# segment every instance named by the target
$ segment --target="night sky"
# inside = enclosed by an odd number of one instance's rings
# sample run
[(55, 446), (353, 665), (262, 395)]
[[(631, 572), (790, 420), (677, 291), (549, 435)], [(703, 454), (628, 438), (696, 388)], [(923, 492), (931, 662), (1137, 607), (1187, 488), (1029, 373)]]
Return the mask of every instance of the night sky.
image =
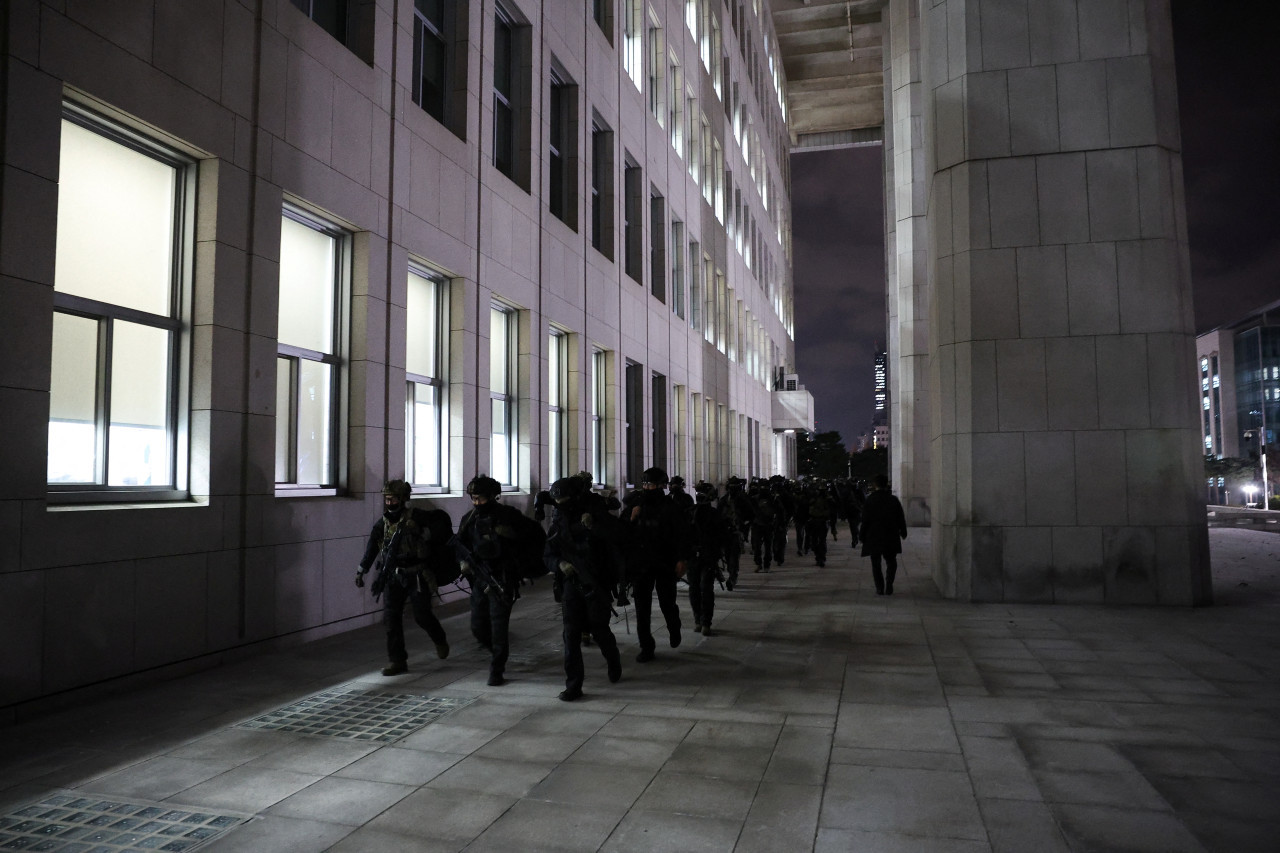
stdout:
[[(1205, 332), (1280, 298), (1280, 73), (1276, 68), (1280, 56), (1273, 43), (1280, 26), (1280, 4), (1272, 0), (1172, 0), (1189, 232), (1197, 332)], [(850, 448), (871, 419), (874, 351), (885, 335), (882, 148), (872, 146), (828, 152), (797, 153), (791, 157), (797, 366), (801, 380), (814, 396), (818, 430), (837, 430)]]

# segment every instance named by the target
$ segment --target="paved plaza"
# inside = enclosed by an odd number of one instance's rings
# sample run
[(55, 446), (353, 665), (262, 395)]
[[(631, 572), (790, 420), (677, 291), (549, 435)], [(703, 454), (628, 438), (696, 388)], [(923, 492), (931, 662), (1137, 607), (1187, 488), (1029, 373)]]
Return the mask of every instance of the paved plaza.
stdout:
[(211, 851), (679, 851), (943, 851), (947, 853), (1089, 851), (1276, 851), (1280, 833), (1280, 534), (1233, 527), (1210, 530), (1217, 605), (1203, 609), (959, 604), (940, 599), (928, 575), (929, 530), (912, 530), (893, 597), (875, 596), (867, 560), (853, 554), (843, 527), (824, 570), (795, 556), (769, 574), (752, 573), (748, 560), (738, 590), (718, 595), (714, 637), (695, 635), (683, 593), (684, 643), (673, 651), (660, 639), (656, 662), (635, 664), (634, 613), (621, 613), (615, 625), (624, 653), (624, 680), (611, 686), (599, 653), (587, 648), (586, 697), (563, 704), (559, 614), (544, 580), (516, 604), (508, 685), (486, 687), (487, 660), (457, 609), (444, 622), (454, 648), (448, 661), (437, 661), (423, 632), (409, 624), (410, 673), (384, 679), (382, 629), (368, 628), (34, 716), (0, 731), (0, 850), (21, 836), (32, 850), (126, 850), (131, 836)]

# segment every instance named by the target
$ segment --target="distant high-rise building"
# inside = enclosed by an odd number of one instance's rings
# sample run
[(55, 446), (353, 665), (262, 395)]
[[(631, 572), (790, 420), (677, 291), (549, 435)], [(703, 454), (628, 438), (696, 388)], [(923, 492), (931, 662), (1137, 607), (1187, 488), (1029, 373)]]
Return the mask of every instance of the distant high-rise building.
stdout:
[(882, 425), (887, 423), (888, 416), (887, 403), (887, 352), (882, 348), (876, 351), (874, 365), (874, 404), (873, 425)]
[(1280, 302), (1275, 302), (1236, 321), (1197, 337), (1199, 395), (1202, 403), (1202, 436), (1205, 455), (1239, 457), (1259, 452), (1259, 443), (1274, 445), (1280, 432)]

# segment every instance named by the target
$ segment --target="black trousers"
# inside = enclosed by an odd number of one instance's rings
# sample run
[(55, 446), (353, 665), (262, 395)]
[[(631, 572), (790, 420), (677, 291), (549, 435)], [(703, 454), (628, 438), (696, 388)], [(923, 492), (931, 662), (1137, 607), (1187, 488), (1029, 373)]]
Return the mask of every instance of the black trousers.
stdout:
[(768, 569), (773, 559), (773, 552), (774, 538), (772, 529), (753, 525), (751, 529), (751, 544), (754, 561), (758, 567)]
[(482, 591), (477, 583), (472, 588), (470, 603), (471, 607), (471, 628), (473, 635), (480, 644), (491, 650), (490, 676), (503, 676), (509, 653), (509, 640), (508, 631), (512, 602), (505, 593), (499, 590)]
[(641, 649), (647, 651), (653, 651), (656, 647), (651, 628), (652, 602), (654, 592), (656, 591), (660, 609), (669, 632), (674, 633), (680, 629), (681, 625), (676, 595), (676, 585), (677, 579), (673, 568), (640, 572), (633, 580), (633, 591), (637, 628), (637, 635)]
[(742, 550), (742, 541), (736, 531), (729, 537), (725, 550), (725, 559), (728, 578), (733, 584), (737, 583), (740, 566), (740, 561)]
[(588, 633), (595, 641), (609, 666), (613, 668), (620, 668), (620, 655), (616, 641), (610, 627), (611, 608), (608, 593), (600, 592), (589, 597), (576, 585), (570, 581), (564, 585), (562, 604), (564, 663), (567, 689), (571, 691), (581, 690), (584, 680), (584, 664), (581, 646), (584, 632)]
[(407, 601), (411, 606), (414, 619), (419, 626), (425, 630), (436, 645), (446, 643), (446, 632), (432, 610), (430, 589), (419, 589), (418, 583), (411, 583), (407, 586), (393, 578), (386, 585), (383, 598), (383, 621), (386, 633), (388, 660), (394, 663), (406, 662), (408, 658), (403, 627), (403, 611)]
[(788, 535), (788, 524), (784, 522), (775, 527), (773, 531), (773, 558), (779, 566), (783, 565), (785, 554)]
[[(870, 557), (872, 564), (873, 577), (877, 592), (892, 594), (893, 584), (897, 569), (896, 554), (885, 554), (871, 553)], [(882, 555), (885, 566), (885, 570), (882, 574), (881, 563)]]
[(816, 561), (819, 565), (825, 563), (827, 551), (827, 544), (825, 535), (827, 530), (827, 520), (822, 518), (808, 521), (807, 542), (815, 557)]
[(717, 567), (715, 563), (705, 564), (695, 561), (688, 570), (687, 578), (689, 589), (689, 599), (695, 623), (710, 627), (714, 609), (716, 573)]

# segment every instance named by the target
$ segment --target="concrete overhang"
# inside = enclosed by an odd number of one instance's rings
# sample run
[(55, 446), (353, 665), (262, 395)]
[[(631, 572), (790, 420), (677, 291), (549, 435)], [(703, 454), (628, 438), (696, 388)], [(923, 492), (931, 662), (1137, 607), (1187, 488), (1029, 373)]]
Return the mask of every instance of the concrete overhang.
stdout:
[(883, 34), (882, 16), (888, 0), (771, 0), (772, 13), (786, 79), (789, 130), (793, 149), (833, 148), (880, 142), (883, 138), (884, 111)]
[(815, 425), (813, 396), (806, 389), (785, 391), (773, 391), (771, 407), (772, 413), (772, 428), (775, 432), (789, 430), (813, 432)]

